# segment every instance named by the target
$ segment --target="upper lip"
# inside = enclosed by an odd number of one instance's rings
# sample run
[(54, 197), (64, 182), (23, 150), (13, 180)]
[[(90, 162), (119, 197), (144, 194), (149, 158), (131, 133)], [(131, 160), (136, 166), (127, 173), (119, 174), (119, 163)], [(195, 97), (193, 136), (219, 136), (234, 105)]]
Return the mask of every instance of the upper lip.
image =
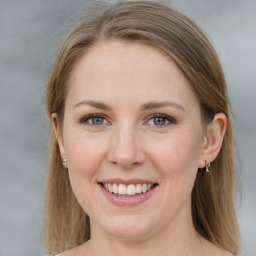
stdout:
[(114, 178), (110, 179), (106, 179), (99, 182), (99, 183), (103, 183), (118, 184), (122, 184), (127, 185), (132, 184), (136, 185), (137, 184), (157, 184), (156, 182), (143, 179), (123, 179), (117, 178)]

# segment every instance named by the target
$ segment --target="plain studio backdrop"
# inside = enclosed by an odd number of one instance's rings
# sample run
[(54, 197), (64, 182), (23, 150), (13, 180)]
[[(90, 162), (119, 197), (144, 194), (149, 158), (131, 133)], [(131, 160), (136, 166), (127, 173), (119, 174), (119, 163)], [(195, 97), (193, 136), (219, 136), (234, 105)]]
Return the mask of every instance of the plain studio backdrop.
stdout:
[[(41, 244), (40, 233), (46, 175), (48, 127), (44, 101), (46, 83), (50, 68), (57, 49), (63, 37), (72, 25), (82, 14), (89, 2), (80, 0), (0, 0), (0, 256), (39, 256), (44, 254)], [(256, 228), (256, 167), (255, 163), (256, 153), (256, 0), (241, 1), (237, 0), (170, 0), (165, 2), (176, 8), (196, 21), (208, 35), (216, 49), (222, 63), (226, 77), (230, 95), (236, 117), (234, 120), (236, 137), (240, 148), (241, 162), (240, 168), (243, 190), (241, 201), (237, 203), (237, 208), (242, 237), (243, 247), (242, 256), (255, 256)]]

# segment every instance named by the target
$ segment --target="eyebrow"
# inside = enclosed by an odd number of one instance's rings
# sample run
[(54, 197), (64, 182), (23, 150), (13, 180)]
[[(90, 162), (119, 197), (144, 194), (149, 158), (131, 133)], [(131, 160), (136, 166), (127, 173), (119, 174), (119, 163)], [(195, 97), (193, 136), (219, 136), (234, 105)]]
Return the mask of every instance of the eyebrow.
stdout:
[(176, 103), (167, 101), (163, 101), (165, 102), (150, 102), (143, 104), (140, 108), (141, 111), (151, 109), (164, 107), (169, 106), (185, 111), (185, 109), (180, 105)]
[(104, 110), (112, 110), (111, 107), (101, 102), (99, 102), (91, 100), (84, 100), (74, 105), (73, 108), (76, 108), (83, 105), (87, 105), (97, 108)]
[[(185, 109), (180, 105), (174, 102), (165, 101), (163, 102), (155, 102), (151, 101), (142, 105), (141, 104), (140, 111), (152, 109), (164, 107), (171, 106), (171, 107), (185, 111)], [(112, 108), (106, 104), (104, 103), (92, 100), (84, 100), (74, 105), (73, 108), (76, 108), (80, 106), (85, 105), (91, 106), (99, 109), (106, 110), (112, 110)]]

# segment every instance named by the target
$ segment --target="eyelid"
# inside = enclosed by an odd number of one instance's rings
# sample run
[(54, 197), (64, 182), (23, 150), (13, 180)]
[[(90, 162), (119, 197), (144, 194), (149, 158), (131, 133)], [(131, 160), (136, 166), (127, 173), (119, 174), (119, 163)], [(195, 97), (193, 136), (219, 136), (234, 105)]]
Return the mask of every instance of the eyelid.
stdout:
[[(176, 124), (177, 122), (174, 118), (166, 114), (159, 113), (155, 113), (150, 115), (149, 115), (146, 120), (146, 124), (150, 120), (154, 118), (159, 117), (163, 118), (168, 121), (168, 123), (163, 125), (155, 125), (157, 124), (151, 125), (160, 128), (161, 128), (165, 127), (169, 125)], [(102, 118), (109, 123), (107, 124), (108, 125), (111, 123), (107, 120), (109, 119), (103, 114), (95, 113), (94, 114), (90, 114), (85, 116), (80, 119), (79, 118), (79, 123), (83, 123), (82, 124), (86, 123), (87, 126), (96, 127), (101, 128), (99, 127), (105, 126), (106, 124), (97, 125), (88, 123), (88, 120), (92, 118)]]
[(83, 117), (79, 119), (79, 123), (83, 123), (82, 124), (86, 123), (87, 126), (96, 127), (101, 127), (105, 125), (107, 124), (97, 125), (88, 123), (88, 119), (89, 120), (92, 118), (102, 118), (108, 122), (109, 123), (110, 123), (107, 119), (107, 118), (104, 114), (94, 113), (95, 114), (90, 114)]
[(166, 114), (158, 113), (154, 113), (147, 117), (147, 121), (145, 122), (147, 122), (153, 118), (159, 117), (164, 118), (169, 122), (168, 124), (160, 125), (153, 125), (153, 126), (161, 128), (161, 127), (165, 127), (172, 124), (176, 124), (177, 122), (174, 118)]

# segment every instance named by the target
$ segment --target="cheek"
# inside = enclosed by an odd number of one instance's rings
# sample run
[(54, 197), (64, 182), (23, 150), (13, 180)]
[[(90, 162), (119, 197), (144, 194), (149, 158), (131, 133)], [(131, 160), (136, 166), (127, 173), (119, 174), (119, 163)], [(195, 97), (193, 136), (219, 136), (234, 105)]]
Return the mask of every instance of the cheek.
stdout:
[[(197, 136), (191, 136), (191, 134), (183, 132), (182, 135), (175, 134), (175, 135), (154, 146), (156, 147), (150, 146), (155, 149), (151, 153), (151, 158), (160, 178), (160, 182), (162, 185), (162, 195), (158, 207), (165, 217), (163, 219), (172, 219), (185, 206), (188, 212), (190, 208), (190, 199), (198, 168), (198, 162), (200, 154), (200, 145)], [(162, 225), (165, 225), (164, 221)]]
[[(68, 159), (68, 167), (70, 181), (73, 191), (77, 199), (86, 212), (90, 209), (90, 197), (92, 197), (95, 186), (98, 186), (96, 182), (96, 176), (100, 168), (101, 163), (105, 156), (105, 145), (100, 143), (99, 138), (97, 141), (96, 135), (94, 139), (93, 136), (88, 137), (81, 131), (70, 130), (66, 129), (66, 137), (64, 137), (66, 155)], [(105, 140), (101, 140), (101, 142)]]
[(83, 176), (92, 179), (95, 172), (98, 168), (101, 162), (101, 161), (105, 154), (105, 150), (106, 144), (102, 143), (105, 141), (103, 138), (99, 139), (100, 136), (97, 136), (97, 134), (92, 134), (89, 136), (81, 130), (73, 130), (71, 131), (67, 130), (67, 134), (65, 142), (65, 147), (66, 153), (69, 163), (70, 173), (75, 176)]
[(180, 175), (185, 172), (194, 172), (198, 167), (198, 162), (201, 150), (200, 137), (195, 134), (193, 135), (189, 132), (184, 132), (177, 134), (173, 134), (166, 138), (162, 141), (150, 146), (151, 150), (151, 157), (156, 165), (160, 166), (162, 171), (163, 176), (176, 175)]
[(161, 184), (164, 184), (164, 195), (166, 196), (166, 200), (171, 204), (177, 204), (177, 209), (189, 198), (194, 184), (198, 168), (198, 163), (200, 155), (201, 149), (201, 133), (195, 133), (196, 130), (187, 129), (183, 129), (166, 137), (161, 143), (154, 143), (155, 145), (151, 145), (151, 158), (154, 165), (159, 174)]

